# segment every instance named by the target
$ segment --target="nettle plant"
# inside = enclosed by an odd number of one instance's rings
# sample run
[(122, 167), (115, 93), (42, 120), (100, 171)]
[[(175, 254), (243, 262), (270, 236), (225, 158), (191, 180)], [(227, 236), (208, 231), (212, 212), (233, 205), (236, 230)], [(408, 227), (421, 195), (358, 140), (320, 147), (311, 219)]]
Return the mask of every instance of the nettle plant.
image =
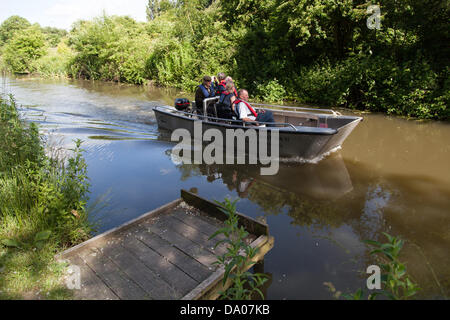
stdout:
[(236, 199), (232, 202), (227, 198), (222, 202), (214, 201), (219, 205), (219, 209), (229, 217), (225, 222), (225, 227), (220, 229), (210, 236), (210, 240), (221, 234), (225, 235), (225, 239), (221, 240), (216, 243), (215, 247), (223, 243), (227, 244), (227, 251), (222, 255), (217, 257), (217, 261), (213, 263), (225, 268), (225, 272), (222, 285), (224, 286), (229, 278), (231, 281), (231, 286), (224, 291), (220, 291), (220, 299), (239, 300), (249, 300), (257, 294), (264, 300), (264, 296), (259, 288), (268, 280), (267, 275), (260, 273), (254, 273), (247, 271), (256, 263), (252, 260), (258, 252), (258, 248), (254, 248), (247, 244), (245, 240), (249, 233), (245, 230), (243, 226), (239, 226), (238, 221), (238, 216), (236, 213)]
[(373, 299), (378, 295), (383, 295), (392, 300), (405, 300), (415, 295), (420, 289), (411, 279), (411, 278), (406, 272), (406, 268), (405, 264), (399, 261), (399, 254), (404, 244), (404, 240), (399, 237), (392, 236), (383, 232), (388, 241), (387, 243), (381, 243), (377, 241), (369, 240), (363, 241), (374, 248), (370, 253), (372, 255), (376, 255), (380, 263), (379, 265), (382, 271), (381, 280), (382, 286), (384, 289), (380, 292), (376, 292), (369, 295), (369, 298)]
[[(363, 242), (374, 248), (370, 252), (376, 259), (381, 270), (381, 275), (380, 279), (381, 285), (381, 289), (375, 292), (369, 293), (367, 297), (368, 300), (374, 300), (380, 295), (392, 300), (405, 300), (414, 296), (420, 289), (413, 281), (407, 273), (405, 264), (399, 261), (399, 255), (405, 241), (398, 237), (392, 236), (383, 232), (389, 242), (383, 243), (372, 240), (366, 240)], [(363, 289), (359, 289), (354, 293), (341, 295), (348, 300), (361, 300), (365, 298), (365, 293)], [(324, 283), (334, 295), (338, 299), (342, 292), (337, 291), (331, 283)]]

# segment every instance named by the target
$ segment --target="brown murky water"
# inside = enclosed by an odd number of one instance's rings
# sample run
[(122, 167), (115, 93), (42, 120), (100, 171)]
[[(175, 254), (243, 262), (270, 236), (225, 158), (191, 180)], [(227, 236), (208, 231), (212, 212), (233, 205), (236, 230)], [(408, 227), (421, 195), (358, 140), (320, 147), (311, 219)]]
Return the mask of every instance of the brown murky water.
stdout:
[(239, 198), (238, 210), (253, 217), (264, 215), (275, 238), (275, 246), (266, 257), (265, 270), (272, 278), (266, 289), (267, 299), (333, 299), (323, 282), (331, 282), (339, 291), (352, 292), (365, 287), (367, 266), (376, 262), (369, 256), (369, 250), (362, 241), (366, 239), (385, 241), (382, 232), (400, 236), (407, 241), (400, 257), (410, 273), (422, 289), (418, 297), (426, 299), (448, 298), (450, 294), (450, 129), (449, 123), (416, 121), (374, 114), (363, 114), (364, 120), (347, 139), (342, 148), (317, 164), (282, 163), (276, 176), (260, 176), (257, 166), (212, 165), (178, 165), (171, 162), (170, 152), (174, 145), (158, 129), (151, 108), (156, 105), (172, 104), (174, 98), (190, 95), (176, 91), (87, 81), (53, 81), (25, 78), (20, 79), (2, 78), (3, 90), (13, 94), (19, 103), (25, 120), (38, 122), (49, 140), (69, 147), (75, 138), (83, 139), (91, 185), (91, 204), (101, 198), (107, 206), (94, 212), (90, 218), (98, 222), (100, 232), (116, 226), (178, 197), (180, 188), (197, 188), (199, 194), (210, 199), (222, 200), (226, 197)]

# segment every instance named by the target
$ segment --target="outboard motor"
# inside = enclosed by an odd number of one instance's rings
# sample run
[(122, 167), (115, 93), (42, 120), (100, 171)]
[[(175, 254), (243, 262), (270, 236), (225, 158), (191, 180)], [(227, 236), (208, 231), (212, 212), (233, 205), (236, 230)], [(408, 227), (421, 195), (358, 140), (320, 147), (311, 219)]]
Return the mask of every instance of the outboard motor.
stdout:
[(188, 110), (190, 106), (190, 101), (186, 98), (178, 98), (176, 99), (175, 100), (175, 108), (179, 111), (188, 111)]

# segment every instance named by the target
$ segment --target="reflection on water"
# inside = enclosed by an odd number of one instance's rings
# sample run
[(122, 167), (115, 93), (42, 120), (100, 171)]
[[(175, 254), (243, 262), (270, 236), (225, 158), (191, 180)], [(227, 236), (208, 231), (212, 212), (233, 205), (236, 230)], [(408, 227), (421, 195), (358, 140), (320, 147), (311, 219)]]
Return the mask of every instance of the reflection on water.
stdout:
[(450, 127), (447, 123), (410, 121), (379, 115), (366, 115), (363, 121), (348, 138), (340, 151), (332, 154), (317, 164), (299, 163), (281, 163), (279, 173), (274, 176), (261, 176), (259, 166), (229, 165), (178, 165), (171, 161), (170, 153), (175, 144), (170, 142), (170, 136), (158, 129), (151, 108), (156, 105), (172, 104), (174, 98), (187, 95), (178, 91), (85, 81), (54, 81), (31, 79), (3, 79), (4, 87), (16, 96), (25, 119), (37, 122), (50, 139), (68, 147), (73, 145), (72, 139), (83, 139), (91, 186), (91, 204), (107, 193), (107, 206), (91, 216), (99, 225), (98, 233), (112, 228), (178, 197), (180, 188), (188, 189), (195, 187), (201, 196), (222, 201), (226, 197), (239, 198), (238, 210), (253, 217), (265, 215), (276, 244), (266, 257), (264, 269), (272, 275), (266, 296), (271, 299), (332, 299), (323, 282), (332, 282), (337, 289), (346, 292), (365, 286), (365, 278), (358, 273), (374, 262), (362, 241), (368, 239), (384, 241), (382, 231), (401, 236), (407, 241), (401, 255), (413, 277), (423, 289), (420, 295), (424, 298), (450, 297), (450, 212)]

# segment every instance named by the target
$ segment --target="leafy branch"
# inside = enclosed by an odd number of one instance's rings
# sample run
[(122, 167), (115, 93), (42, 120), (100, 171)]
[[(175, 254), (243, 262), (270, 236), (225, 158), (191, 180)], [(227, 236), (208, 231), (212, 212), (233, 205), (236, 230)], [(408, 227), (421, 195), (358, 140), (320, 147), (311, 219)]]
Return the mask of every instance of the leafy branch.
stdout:
[(226, 244), (227, 250), (223, 255), (217, 256), (217, 260), (214, 263), (224, 268), (225, 272), (222, 284), (224, 287), (229, 278), (232, 283), (230, 287), (224, 291), (220, 292), (220, 299), (239, 300), (250, 300), (254, 294), (258, 294), (264, 300), (264, 296), (259, 288), (267, 281), (267, 275), (260, 273), (252, 273), (247, 270), (256, 263), (252, 260), (258, 252), (258, 248), (254, 248), (245, 242), (249, 234), (243, 226), (239, 226), (238, 216), (236, 213), (236, 199), (232, 202), (226, 198), (223, 202), (214, 201), (220, 206), (219, 209), (227, 215), (228, 219), (224, 222), (225, 226), (214, 233), (209, 239), (213, 239), (222, 233), (226, 238), (216, 242), (215, 248), (221, 244)]

